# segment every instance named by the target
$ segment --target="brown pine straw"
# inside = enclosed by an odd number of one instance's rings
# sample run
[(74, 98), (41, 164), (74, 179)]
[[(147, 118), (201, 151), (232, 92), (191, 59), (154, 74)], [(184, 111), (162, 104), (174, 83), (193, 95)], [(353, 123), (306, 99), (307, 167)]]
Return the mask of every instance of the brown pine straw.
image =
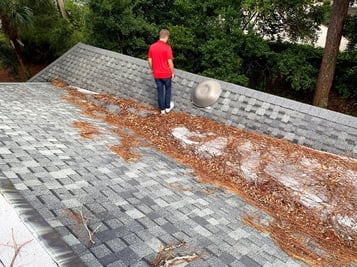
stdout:
[(137, 137), (124, 132), (119, 129), (114, 130), (114, 132), (121, 137), (120, 141), (120, 145), (109, 146), (110, 149), (111, 150), (122, 158), (127, 161), (136, 161), (141, 158), (140, 154), (135, 151), (135, 148), (139, 146), (139, 145), (143, 145)]
[[(243, 222), (263, 232), (269, 233), (270, 235), (285, 252), (292, 257), (303, 261), (307, 263), (312, 266), (329, 266), (338, 264), (339, 266), (349, 263), (339, 257), (336, 258), (333, 254), (329, 255), (324, 251), (316, 244), (311, 236), (304, 236), (302, 233), (295, 229), (291, 229), (292, 225), (286, 225), (281, 221), (276, 220), (272, 221), (268, 226), (264, 225), (258, 222), (256, 218), (250, 215), (247, 215), (242, 218)], [(347, 259), (350, 256), (346, 255)]]
[[(130, 100), (117, 98), (106, 94), (92, 96), (96, 102), (116, 104), (120, 106), (120, 114), (112, 114), (91, 102), (89, 97), (73, 90), (69, 90), (67, 99), (80, 106), (85, 114), (97, 118), (98, 109), (103, 115), (106, 122), (117, 127), (131, 129), (136, 135), (150, 143), (154, 147), (185, 165), (192, 167), (196, 175), (200, 177), (202, 181), (213, 183), (237, 193), (250, 203), (258, 207), (275, 219), (269, 225), (262, 227), (245, 218), (245, 222), (269, 233), (282, 249), (292, 256), (314, 266), (339, 265), (346, 265), (357, 261), (357, 233), (351, 229), (336, 224), (335, 215), (345, 216), (355, 219), (357, 208), (357, 190), (352, 181), (346, 178), (345, 174), (349, 171), (357, 172), (357, 160), (314, 150), (309, 148), (293, 144), (287, 141), (262, 135), (257, 133), (246, 131), (207, 119), (180, 112), (172, 112), (162, 117), (158, 113), (145, 117), (137, 115), (129, 109), (154, 111), (153, 108)], [(203, 159), (192, 146), (185, 146), (172, 135), (172, 130), (178, 127), (185, 127), (191, 131), (202, 134), (207, 133), (212, 133), (216, 136), (225, 137), (228, 143), (224, 150), (224, 154)], [(333, 211), (322, 215), (317, 207), (304, 206), (295, 191), (278, 180), (276, 175), (283, 175), (287, 168), (291, 168), (297, 173), (295, 179), (299, 179), (304, 188), (299, 188), (307, 191), (312, 190), (317, 196), (321, 192), (326, 192), (327, 199), (323, 199), (323, 205), (332, 205)], [(252, 181), (246, 179), (242, 169), (254, 155), (258, 155), (261, 160), (253, 170), (259, 179)], [(320, 168), (312, 168), (300, 164), (305, 158)], [(211, 135), (202, 138), (201, 142), (213, 139)], [(129, 142), (124, 145), (131, 147), (139, 144)], [(249, 143), (248, 150), (243, 148)], [(308, 173), (307, 177), (301, 174)]]
[(51, 81), (51, 83), (53, 86), (63, 88), (67, 86), (67, 83), (63, 80), (59, 79), (55, 79)]
[(86, 139), (93, 139), (93, 135), (97, 135), (100, 134), (100, 131), (94, 126), (90, 123), (86, 122), (74, 121), (76, 122), (72, 122), (72, 125), (80, 129), (80, 133), (81, 137), (85, 138)]

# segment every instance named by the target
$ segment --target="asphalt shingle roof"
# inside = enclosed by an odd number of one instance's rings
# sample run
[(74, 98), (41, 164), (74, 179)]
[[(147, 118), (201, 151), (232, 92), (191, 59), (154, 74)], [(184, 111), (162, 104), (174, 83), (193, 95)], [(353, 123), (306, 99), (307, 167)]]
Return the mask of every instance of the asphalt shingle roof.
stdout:
[[(109, 150), (107, 145), (115, 144), (119, 138), (110, 132), (110, 126), (99, 120), (92, 119), (80, 113), (80, 109), (63, 99), (64, 91), (46, 83), (24, 83), (22, 84), (1, 84), (0, 114), (0, 186), (10, 201), (22, 215), (50, 250), (53, 256), (64, 266), (81, 266), (80, 260), (87, 266), (148, 266), (162, 246), (183, 240), (196, 252), (203, 252), (203, 258), (192, 262), (189, 266), (301, 266), (301, 264), (287, 256), (271, 239), (268, 235), (251, 228), (241, 221), (241, 217), (248, 212), (260, 212), (237, 195), (208, 184), (197, 183), (190, 174), (191, 169), (149, 147), (141, 148), (140, 152), (143, 156), (139, 161), (128, 163)], [(91, 140), (81, 139), (78, 129), (72, 126), (73, 121), (88, 121), (105, 134)], [(89, 219), (88, 224), (92, 230), (101, 224), (94, 236), (95, 245), (88, 245), (88, 235), (68, 209), (80, 211)], [(192, 189), (189, 191), (179, 191), (167, 185), (173, 183)], [(214, 190), (213, 194), (205, 193), (207, 189)]]
[[(80, 109), (63, 99), (64, 91), (45, 82), (55, 79), (64, 79), (68, 84), (99, 92), (104, 92), (121, 97), (126, 97), (156, 106), (156, 89), (149, 70), (145, 61), (83, 44), (78, 44), (27, 83), (0, 84), (0, 186), (12, 203), (40, 236), (58, 262), (66, 266), (129, 266), (148, 266), (163, 245), (183, 240), (196, 251), (203, 252), (203, 258), (192, 262), (189, 266), (299, 266), (303, 264), (286, 255), (272, 240), (268, 235), (249, 227), (241, 221), (243, 215), (250, 212), (261, 212), (234, 193), (206, 184), (197, 183), (190, 174), (191, 169), (150, 147), (139, 148), (143, 156), (138, 162), (126, 162), (107, 148), (118, 142), (118, 138), (107, 123), (82, 115)], [(281, 138), (317, 149), (353, 157), (357, 157), (357, 118), (318, 108), (220, 81), (223, 91), (221, 97), (211, 108), (199, 109), (191, 103), (191, 90), (207, 78), (178, 70), (173, 86), (176, 109), (222, 122), (226, 124)], [(74, 121), (83, 121), (91, 123), (105, 134), (91, 140), (81, 138), (77, 129), (70, 124)], [(95, 244), (89, 246), (86, 231), (78, 225), (78, 219), (69, 209), (80, 211), (87, 217), (89, 226), (93, 229), (100, 226), (94, 236)], [(177, 183), (193, 190), (181, 191), (171, 187), (166, 183)], [(27, 212), (21, 212), (18, 202), (26, 204)], [(41, 227), (46, 227), (48, 232), (42, 236)], [(215, 194), (206, 194), (208, 188)]]
[[(357, 118), (276, 96), (257, 91), (237, 85), (219, 81), (223, 91), (221, 96), (217, 102), (209, 108), (196, 108), (191, 101), (191, 92), (199, 83), (209, 78), (182, 71), (176, 70), (176, 79), (173, 84), (173, 99), (176, 105), (175, 109), (193, 114), (210, 118), (233, 126), (250, 130), (276, 137), (283, 138), (295, 143), (316, 149), (342, 155), (357, 157)], [(30, 80), (39, 82), (50, 81), (57, 78), (62, 79), (73, 85), (97, 92), (104, 92), (124, 98), (129, 98), (156, 106), (156, 92), (155, 85), (146, 61), (87, 45), (79, 43), (48, 67)]]

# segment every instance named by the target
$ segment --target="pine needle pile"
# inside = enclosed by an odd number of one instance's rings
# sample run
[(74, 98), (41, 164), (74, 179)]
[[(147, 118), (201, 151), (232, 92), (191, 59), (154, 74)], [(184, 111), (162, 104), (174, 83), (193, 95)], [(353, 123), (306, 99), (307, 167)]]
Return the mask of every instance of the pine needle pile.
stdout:
[[(346, 265), (357, 261), (357, 160), (318, 151), (282, 140), (228, 126), (208, 119), (180, 112), (172, 112), (161, 117), (155, 108), (126, 99), (117, 98), (107, 94), (87, 95), (80, 93), (74, 89), (68, 89), (65, 99), (81, 107), (84, 114), (104, 121), (118, 129), (129, 129), (135, 137), (125, 136), (125, 141), (113, 149), (118, 154), (126, 159), (139, 158), (137, 154), (130, 154), (133, 149), (141, 144), (138, 138), (145, 140), (149, 145), (174, 158), (179, 162), (192, 168), (201, 181), (213, 183), (235, 192), (274, 218), (268, 224), (262, 223), (260, 219), (249, 214), (243, 220), (247, 223), (263, 231), (268, 232), (281, 248), (294, 257), (316, 266), (331, 265)], [(114, 113), (108, 108), (117, 105), (119, 112)], [(123, 137), (123, 132), (118, 130), (119, 136)]]

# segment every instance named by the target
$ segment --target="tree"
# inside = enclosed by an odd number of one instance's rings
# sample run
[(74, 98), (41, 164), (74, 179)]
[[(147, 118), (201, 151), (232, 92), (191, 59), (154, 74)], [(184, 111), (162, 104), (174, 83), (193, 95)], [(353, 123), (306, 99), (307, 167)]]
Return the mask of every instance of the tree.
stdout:
[(323, 1), (309, 0), (242, 0), (242, 29), (246, 30), (250, 27), (254, 28), (261, 36), (268, 37), (272, 39), (278, 39), (288, 37), (293, 40), (302, 39), (313, 39), (316, 31), (324, 17), (324, 5), (320, 3)]
[(145, 57), (147, 53), (148, 45), (153, 36), (156, 38), (158, 31), (156, 27), (146, 22), (143, 17), (134, 13), (133, 10), (135, 7), (135, 1), (127, 0), (89, 0), (88, 2), (89, 12), (87, 20), (88, 26), (90, 27), (91, 33), (90, 41), (93, 45), (137, 57)]
[(64, 0), (56, 0), (57, 5), (62, 17), (65, 18), (67, 18), (67, 13), (65, 9), (65, 5)]
[(314, 97), (313, 104), (320, 107), (326, 108), (328, 104), (328, 98), (334, 77), (338, 53), (345, 19), (347, 15), (350, 0), (334, 0), (333, 5), (332, 3), (330, 22), (328, 28), (325, 47), (320, 69), (316, 88)]
[[(316, 5), (314, 0), (212, 0), (203, 1), (182, 0), (175, 0), (169, 11), (172, 24), (184, 27), (193, 36), (189, 55), (184, 57), (191, 59), (185, 64), (180, 63), (184, 68), (194, 66), (187, 70), (247, 86), (247, 75), (255, 66), (259, 66), (259, 70), (267, 69), (265, 65), (260, 66), (259, 62), (266, 63), (269, 52), (269, 46), (263, 41), (262, 37), (269, 37), (279, 39), (279, 35), (285, 34), (293, 39), (313, 38), (315, 31), (323, 20), (324, 6)], [(172, 38), (176, 38), (173, 33)]]
[[(211, 77), (228, 81), (233, 81), (237, 82), (237, 78), (241, 73), (241, 61), (237, 53), (241, 31), (239, 27), (240, 1), (234, 0), (214, 0), (204, 1), (182, 0), (176, 0), (170, 12), (172, 26), (169, 26), (174, 30), (172, 33), (172, 42), (174, 50), (183, 46), (184, 50), (179, 50), (187, 62), (177, 62), (178, 67), (195, 73), (207, 75)], [(186, 32), (190, 39), (183, 38), (177, 39), (177, 32), (174, 31), (179, 27)], [(225, 65), (218, 65), (226, 55), (230, 56)], [(220, 46), (226, 42), (227, 40), (227, 51)], [(223, 74), (226, 67), (227, 69), (226, 75)], [(184, 37), (185, 33), (179, 35)], [(233, 64), (239, 62), (239, 65)], [(195, 14), (194, 16), (189, 14)]]
[(153, 23), (157, 25), (161, 28), (166, 28), (167, 26), (172, 20), (170, 12), (172, 9), (175, 1), (169, 0), (136, 0), (135, 6), (133, 7), (133, 11), (136, 15), (144, 18), (147, 23)]
[(3, 33), (9, 42), (11, 47), (14, 49), (17, 59), (21, 69), (26, 76), (29, 76), (27, 71), (25, 67), (22, 50), (23, 44), (20, 39), (20, 34), (22, 30), (27, 29), (31, 27), (33, 23), (33, 19), (34, 15), (33, 10), (41, 6), (45, 7), (51, 4), (50, 0), (25, 0), (21, 1), (15, 0), (0, 0), (0, 11), (1, 29)]
[(0, 39), (0, 66), (8, 70), (9, 74), (14, 77), (18, 78), (18, 65), (15, 52), (11, 47), (9, 47), (8, 43), (1, 38)]
[(15, 51), (18, 62), (22, 70), (25, 74), (27, 73), (25, 67), (22, 54), (21, 47), (23, 45), (19, 38), (19, 32), (21, 28), (29, 27), (32, 23), (33, 14), (31, 8), (26, 5), (22, 5), (21, 1), (11, 0), (0, 0), (0, 12), (1, 28), (3, 33), (9, 41), (11, 46)]
[(343, 36), (347, 37), (349, 39), (348, 46), (348, 50), (351, 51), (357, 48), (357, 33), (356, 35), (357, 29), (357, 14), (353, 15), (355, 16), (348, 15), (346, 19), (343, 32)]

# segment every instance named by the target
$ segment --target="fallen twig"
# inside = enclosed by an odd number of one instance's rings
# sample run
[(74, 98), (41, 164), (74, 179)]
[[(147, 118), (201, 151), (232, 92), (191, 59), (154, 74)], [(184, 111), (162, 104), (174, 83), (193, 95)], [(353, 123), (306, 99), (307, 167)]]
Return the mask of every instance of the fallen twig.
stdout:
[(167, 260), (163, 266), (166, 267), (172, 266), (175, 265), (179, 265), (177, 264), (192, 262), (194, 260), (199, 258), (200, 256), (195, 253), (191, 254), (193, 255), (181, 256), (179, 256), (169, 260)]
[[(16, 258), (20, 252), (21, 249), (26, 245), (32, 241), (33, 240), (29, 240), (24, 242), (18, 245), (15, 239), (14, 231), (12, 228), (12, 237), (13, 243), (12, 245), (4, 244), (0, 244), (2, 246), (10, 247), (14, 249), (14, 255), (11, 261), (9, 266), (12, 267), (14, 266), (14, 263)], [(5, 266), (3, 262), (1, 260), (0, 263), (4, 266)]]
[(152, 261), (151, 266), (152, 267), (167, 267), (177, 265), (183, 263), (191, 262), (201, 257), (198, 253), (194, 253), (187, 255), (176, 255), (177, 253), (177, 249), (181, 248), (187, 250), (187, 247), (186, 242), (182, 241), (176, 244), (167, 245), (161, 248), (154, 260)]
[(93, 239), (94, 235), (101, 226), (103, 224), (98, 225), (95, 229), (91, 231), (89, 228), (88, 223), (90, 219), (90, 218), (85, 216), (82, 211), (83, 210), (75, 210), (77, 211), (70, 209), (65, 209), (65, 212), (78, 223), (79, 226), (83, 225), (87, 233), (89, 238), (89, 242), (92, 244), (95, 244), (95, 242)]
[(80, 210), (81, 221), (85, 228), (87, 232), (89, 237), (89, 241), (93, 244), (95, 244), (95, 240), (94, 242), (93, 237), (96, 232), (101, 226), (103, 224), (98, 225), (93, 231), (90, 230), (87, 223), (88, 223), (89, 218), (85, 218), (82, 211)]

